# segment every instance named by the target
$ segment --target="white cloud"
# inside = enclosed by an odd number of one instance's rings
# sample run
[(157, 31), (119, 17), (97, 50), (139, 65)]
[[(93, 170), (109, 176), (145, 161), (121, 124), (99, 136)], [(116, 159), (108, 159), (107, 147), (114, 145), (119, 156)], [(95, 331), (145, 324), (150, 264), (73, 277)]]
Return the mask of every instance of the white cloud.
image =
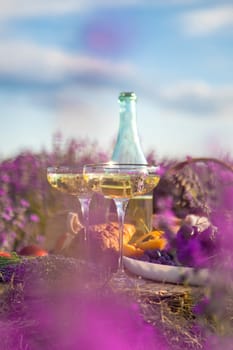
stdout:
[(118, 129), (119, 115), (118, 95), (119, 91), (113, 87), (105, 86), (99, 86), (98, 88), (90, 86), (82, 86), (74, 84), (69, 86), (65, 86), (48, 96), (44, 97), (45, 102), (52, 102), (51, 110), (54, 116), (52, 128), (52, 135), (59, 130), (62, 134), (64, 141), (70, 138), (83, 139), (88, 139), (92, 141), (97, 141), (101, 148), (107, 152), (111, 152), (112, 142), (116, 135)]
[(56, 48), (46, 47), (40, 46), (30, 42), (16, 41), (12, 40), (10, 41), (2, 41), (0, 48), (0, 74), (9, 78), (18, 79), (25, 81), (29, 80), (33, 82), (52, 83), (61, 82), (61, 81), (91, 74), (93, 78), (98, 77), (109, 78), (112, 80), (122, 77), (130, 77), (133, 75), (134, 69), (132, 65), (126, 62), (115, 63), (106, 59), (95, 58), (90, 56), (71, 54)]
[(233, 28), (233, 5), (223, 6), (209, 8), (197, 10), (193, 10), (189, 12), (184, 13), (180, 18), (182, 26), (183, 31), (187, 34), (195, 36), (203, 35), (207, 35), (220, 30), (227, 28)]
[(158, 100), (164, 108), (171, 109), (179, 113), (187, 113), (193, 116), (202, 118), (211, 116), (217, 118), (233, 118), (233, 85), (216, 86), (212, 86), (204, 82), (179, 82), (174, 85), (167, 87), (162, 87), (158, 93)]
[(82, 0), (77, 1), (73, 0), (65, 0), (67, 1), (59, 0), (49, 0), (51, 1), (42, 0), (38, 1), (38, 0), (33, 1), (29, 0), (0, 0), (0, 9), (1, 7), (0, 16), (1, 19), (7, 19), (23, 17), (32, 17), (42, 15), (56, 15), (63, 14), (67, 12), (78, 11), (83, 7), (84, 1)]
[(142, 6), (173, 5), (180, 5), (184, 4), (186, 5), (194, 2), (198, 2), (201, 0), (132, 0), (87, 0), (22, 0), (0, 0), (0, 19), (8, 19), (21, 18), (41, 16), (46, 16), (61, 15), (67, 13), (73, 13), (95, 8), (100, 6), (109, 7)]
[(143, 93), (150, 97), (152, 91), (152, 99), (163, 108), (169, 110), (173, 110), (181, 114), (185, 113), (197, 117), (209, 116), (221, 118), (225, 117), (232, 118), (233, 110), (233, 85), (213, 86), (205, 82), (199, 81), (190, 81), (178, 82), (168, 86), (162, 86), (156, 89), (154, 85), (150, 90), (149, 82), (139, 78), (140, 74), (140, 69), (132, 64), (127, 62), (115, 62), (105, 59), (82, 55), (68, 53), (60, 49), (40, 46), (30, 42), (14, 41), (8, 41), (2, 42), (0, 48), (0, 76), (4, 77), (12, 81), (39, 84), (58, 84), (66, 82), (70, 85), (73, 80), (77, 83), (85, 81), (87, 78), (88, 83), (97, 82), (98, 86), (109, 88), (116, 84), (115, 87), (119, 86), (122, 81), (132, 85), (138, 90), (139, 94)]

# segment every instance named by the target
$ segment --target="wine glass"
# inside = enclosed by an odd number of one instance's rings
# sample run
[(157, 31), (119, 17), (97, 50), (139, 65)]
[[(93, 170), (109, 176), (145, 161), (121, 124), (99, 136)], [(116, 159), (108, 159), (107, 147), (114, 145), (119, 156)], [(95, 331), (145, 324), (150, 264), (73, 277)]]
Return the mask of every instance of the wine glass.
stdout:
[(47, 179), (50, 185), (54, 188), (64, 193), (72, 195), (77, 197), (79, 201), (81, 209), (83, 219), (84, 231), (84, 239), (86, 242), (85, 246), (88, 248), (88, 244), (89, 236), (88, 238), (89, 220), (89, 208), (91, 200), (93, 193), (88, 183), (84, 181), (83, 174), (83, 166), (60, 166), (56, 167), (47, 167)]
[(152, 191), (153, 188), (156, 187), (160, 179), (158, 169), (160, 167), (141, 164), (122, 164), (111, 162), (107, 163), (97, 164), (88, 164), (84, 166), (84, 177), (88, 187), (93, 190), (91, 191), (101, 193), (106, 198), (113, 199), (116, 207), (119, 225), (119, 255), (117, 272), (113, 275), (113, 280), (120, 286), (126, 285), (129, 279), (124, 270), (123, 257), (123, 239), (124, 221), (127, 205), (130, 199), (135, 197), (140, 196)]

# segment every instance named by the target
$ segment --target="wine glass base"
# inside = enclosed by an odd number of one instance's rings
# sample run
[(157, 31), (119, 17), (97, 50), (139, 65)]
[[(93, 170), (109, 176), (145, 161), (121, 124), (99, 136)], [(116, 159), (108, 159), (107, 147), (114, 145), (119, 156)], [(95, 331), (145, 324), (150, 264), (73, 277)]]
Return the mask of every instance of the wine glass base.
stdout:
[(124, 270), (119, 270), (112, 275), (109, 281), (109, 285), (113, 290), (126, 291), (131, 291), (137, 287), (137, 280), (133, 277), (129, 276)]

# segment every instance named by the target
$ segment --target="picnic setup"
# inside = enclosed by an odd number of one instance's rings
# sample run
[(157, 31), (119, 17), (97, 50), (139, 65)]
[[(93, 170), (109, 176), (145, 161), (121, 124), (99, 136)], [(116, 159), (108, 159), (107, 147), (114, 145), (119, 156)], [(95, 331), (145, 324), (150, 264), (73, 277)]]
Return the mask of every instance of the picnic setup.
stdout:
[(141, 147), (136, 116), (136, 94), (132, 92), (121, 92), (118, 99), (120, 111), (118, 135), (110, 155), (99, 152), (97, 145), (73, 139), (63, 143), (61, 134), (54, 135), (52, 152), (21, 152), (18, 156), (4, 160), (0, 164), (0, 328), (1, 350), (108, 350), (152, 350), (233, 349), (233, 162), (230, 157), (194, 157), (188, 156), (184, 159), (166, 159), (159, 161), (153, 153), (145, 155)]

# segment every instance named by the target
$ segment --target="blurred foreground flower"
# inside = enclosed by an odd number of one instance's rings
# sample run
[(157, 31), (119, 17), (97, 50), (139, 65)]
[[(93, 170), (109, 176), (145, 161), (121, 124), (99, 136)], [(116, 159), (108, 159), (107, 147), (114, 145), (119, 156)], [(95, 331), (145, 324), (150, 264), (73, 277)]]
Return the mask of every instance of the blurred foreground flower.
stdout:
[(0, 316), (5, 319), (5, 324), (0, 329), (0, 336), (5, 350), (27, 349), (38, 350), (74, 350), (78, 349), (93, 350), (166, 350), (170, 349), (161, 329), (155, 325), (151, 325), (144, 320), (139, 306), (132, 296), (117, 292), (108, 287), (104, 277), (102, 278), (95, 265), (88, 269), (86, 264), (74, 259), (55, 256), (48, 256), (25, 260), (17, 266), (12, 264), (7, 270), (6, 275), (12, 280), (9, 273), (13, 274), (15, 281), (14, 287), (10, 291), (8, 297), (8, 308), (0, 308)]

